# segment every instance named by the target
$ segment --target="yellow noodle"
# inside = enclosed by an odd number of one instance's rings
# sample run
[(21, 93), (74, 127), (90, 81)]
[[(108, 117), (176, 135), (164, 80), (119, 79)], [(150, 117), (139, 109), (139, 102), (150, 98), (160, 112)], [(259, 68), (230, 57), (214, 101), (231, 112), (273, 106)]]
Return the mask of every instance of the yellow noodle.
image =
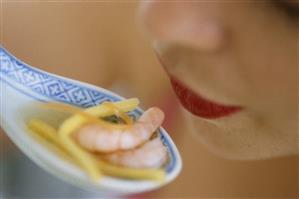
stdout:
[(66, 151), (63, 144), (60, 141), (58, 137), (57, 132), (53, 127), (42, 121), (38, 119), (33, 119), (28, 122), (27, 126), (30, 134), (41, 143), (56, 153), (60, 155), (64, 158), (72, 162), (74, 162), (74, 161), (69, 155)]
[[(60, 125), (58, 133), (61, 137), (61, 135), (68, 135), (83, 125), (89, 120), (81, 115), (76, 114), (65, 120), (61, 126)], [(112, 110), (108, 107), (106, 105), (100, 104), (100, 105), (86, 109), (85, 112), (95, 117), (105, 117), (110, 116), (114, 114), (113, 110)], [(138, 106), (139, 102), (139, 100), (135, 98), (131, 98), (133, 99), (124, 100), (119, 102), (115, 102), (114, 105), (120, 110), (124, 112), (128, 112), (134, 110)]]
[(133, 121), (125, 112), (121, 111), (118, 107), (113, 104), (115, 103), (109, 102), (104, 102), (101, 104), (108, 106), (112, 111), (113, 109), (114, 114), (124, 120), (126, 124), (131, 126), (133, 123)]
[(63, 135), (60, 138), (66, 149), (80, 164), (86, 171), (91, 178), (92, 179), (95, 181), (99, 179), (101, 176), (101, 172), (98, 168), (95, 160), (89, 153), (84, 150), (73, 141), (69, 136)]
[(74, 106), (66, 105), (68, 104), (54, 103), (46, 103), (42, 104), (43, 107), (56, 110), (63, 111), (79, 115), (82, 117), (83, 117), (89, 121), (90, 122), (98, 124), (105, 128), (114, 129), (122, 129), (128, 127), (127, 125), (118, 124), (114, 124), (109, 122), (107, 122), (88, 113), (84, 112), (84, 110), (80, 108)]
[[(165, 175), (165, 171), (161, 169), (138, 169), (116, 166), (100, 160), (93, 156), (93, 155), (86, 152), (79, 147), (73, 142), (69, 143), (69, 141), (61, 141), (58, 136), (56, 131), (53, 127), (42, 121), (37, 119), (33, 119), (29, 121), (28, 126), (31, 131), (35, 133), (34, 136), (38, 136), (39, 140), (44, 139), (42, 142), (52, 149), (51, 145), (45, 142), (45, 139), (55, 144), (54, 151), (59, 153), (64, 157), (77, 163), (86, 170), (89, 175), (94, 179), (98, 179), (99, 177), (100, 171), (107, 175), (118, 177), (134, 179), (145, 179), (154, 180), (160, 182), (164, 181)], [(82, 162), (87, 160), (87, 164), (91, 165), (82, 164), (81, 160)], [(71, 157), (67, 154), (71, 153)], [(79, 154), (74, 152), (78, 152), (79, 148)], [(88, 159), (92, 160), (91, 163)], [(97, 169), (97, 172), (93, 171)], [(83, 150), (83, 154), (81, 153)]]
[(163, 182), (165, 178), (165, 171), (162, 169), (140, 169), (124, 167), (116, 166), (105, 162), (100, 160), (97, 161), (99, 167), (103, 172), (104, 173), (108, 175), (113, 176), (125, 178), (136, 179), (143, 179), (154, 180), (159, 182)]
[(41, 120), (37, 119), (31, 119), (27, 124), (28, 128), (35, 132), (36, 132), (41, 136), (46, 139), (54, 143), (55, 144), (60, 145), (60, 141), (57, 135), (57, 131), (51, 126)]
[[(85, 151), (80, 147), (70, 138), (70, 134), (80, 127), (89, 120), (81, 115), (77, 114), (65, 120), (59, 128), (58, 133), (59, 136), (62, 141), (70, 154), (78, 159), (78, 160), (82, 165), (88, 172), (90, 176), (94, 179), (98, 179), (100, 176), (99, 168), (98, 170), (93, 158), (91, 157), (89, 153)], [(99, 105), (94, 107), (88, 108), (85, 112), (95, 117), (104, 117), (108, 116), (113, 115), (114, 112), (108, 107), (104, 105)], [(139, 102), (138, 99), (130, 99), (122, 101), (114, 103), (116, 104), (114, 105), (122, 111), (127, 112), (133, 110), (137, 107)]]

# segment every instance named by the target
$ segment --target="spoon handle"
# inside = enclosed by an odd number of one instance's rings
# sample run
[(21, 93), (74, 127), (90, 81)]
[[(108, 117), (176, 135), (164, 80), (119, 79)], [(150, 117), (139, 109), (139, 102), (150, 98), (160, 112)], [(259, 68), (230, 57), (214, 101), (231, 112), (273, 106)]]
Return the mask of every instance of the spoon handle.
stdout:
[[(31, 66), (21, 61), (7, 51), (7, 50), (0, 46), (0, 83), (8, 84), (13, 87), (19, 91), (34, 94), (36, 99), (41, 99), (48, 98), (49, 101), (57, 101), (74, 105), (82, 107), (88, 107), (93, 106), (102, 102), (103, 101), (118, 101), (121, 97), (102, 88), (97, 87), (84, 83), (67, 78), (52, 74), (41, 70)], [(108, 97), (105, 93), (108, 93), (115, 97), (111, 98), (111, 96)]]

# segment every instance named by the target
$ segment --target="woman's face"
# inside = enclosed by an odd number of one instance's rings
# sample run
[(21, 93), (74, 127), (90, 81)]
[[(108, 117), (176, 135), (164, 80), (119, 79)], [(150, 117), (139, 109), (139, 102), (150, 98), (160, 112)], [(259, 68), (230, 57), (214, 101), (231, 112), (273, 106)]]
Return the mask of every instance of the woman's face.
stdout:
[[(276, 3), (265, 1), (257, 1), (237, 3), (229, 3), (219, 0), (214, 2), (200, 1), (189, 2), (177, 1), (142, 1), (140, 7), (140, 14), (143, 27), (152, 40), (155, 49), (160, 60), (170, 78), (175, 91), (186, 110), (187, 119), (192, 129), (199, 137), (200, 141), (216, 153), (228, 158), (245, 159), (255, 159), (289, 155), (298, 153), (298, 97), (298, 35), (298, 20), (293, 12), (287, 13), (287, 7), (291, 5), (294, 10), (298, 3), (292, 2)], [(285, 7), (280, 7), (283, 3)]]

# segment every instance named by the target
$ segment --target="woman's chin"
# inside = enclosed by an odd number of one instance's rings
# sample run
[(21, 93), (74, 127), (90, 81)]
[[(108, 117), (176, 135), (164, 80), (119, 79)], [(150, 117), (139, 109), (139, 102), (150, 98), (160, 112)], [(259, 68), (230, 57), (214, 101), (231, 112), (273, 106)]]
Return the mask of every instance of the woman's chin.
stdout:
[(186, 111), (184, 114), (191, 132), (193, 133), (199, 142), (203, 145), (211, 152), (218, 156), (226, 159), (241, 160), (258, 160), (267, 159), (286, 156), (299, 154), (297, 143), (297, 133), (285, 133), (280, 131), (276, 131), (264, 124), (262, 120), (253, 117), (249, 114), (245, 112), (236, 114), (228, 117), (215, 120), (211, 120), (203, 119), (193, 115)]

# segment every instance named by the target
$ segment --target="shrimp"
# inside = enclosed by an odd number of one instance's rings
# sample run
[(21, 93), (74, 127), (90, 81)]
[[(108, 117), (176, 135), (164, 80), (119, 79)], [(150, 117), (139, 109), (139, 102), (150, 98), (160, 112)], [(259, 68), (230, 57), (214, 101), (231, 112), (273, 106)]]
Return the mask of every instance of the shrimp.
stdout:
[(159, 137), (157, 137), (147, 142), (143, 145), (135, 149), (124, 151), (118, 151), (110, 154), (100, 155), (98, 156), (114, 164), (127, 167), (136, 168), (158, 168), (160, 167), (167, 161), (168, 157), (167, 149), (166, 148), (163, 144)]
[(159, 108), (153, 107), (143, 113), (143, 115), (128, 129), (109, 129), (102, 126), (98, 124), (89, 124), (79, 129), (75, 134), (75, 138), (80, 145), (84, 148), (90, 151), (105, 153), (108, 153), (120, 150), (125, 150), (132, 149), (140, 145), (149, 140), (152, 135), (162, 123), (164, 119), (164, 114)]

